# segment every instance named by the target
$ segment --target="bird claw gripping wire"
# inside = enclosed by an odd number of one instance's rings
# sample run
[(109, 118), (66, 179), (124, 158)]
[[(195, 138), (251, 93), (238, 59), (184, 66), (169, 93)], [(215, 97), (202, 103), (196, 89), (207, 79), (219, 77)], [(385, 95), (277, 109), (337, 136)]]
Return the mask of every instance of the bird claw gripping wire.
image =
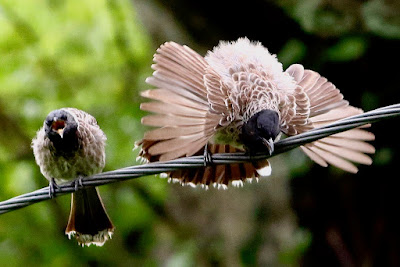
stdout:
[(60, 189), (60, 188), (55, 181), (54, 177), (53, 179), (52, 177), (49, 183), (49, 196), (50, 198), (54, 198), (55, 197), (56, 189)]
[(77, 191), (83, 188), (84, 187), (82, 178), (84, 177), (79, 176), (81, 177), (79, 177), (71, 182), (71, 185), (74, 186), (75, 191)]
[(212, 165), (213, 165), (213, 161), (212, 156), (209, 150), (208, 149), (208, 142), (204, 147), (203, 155), (204, 159), (204, 166), (206, 167)]

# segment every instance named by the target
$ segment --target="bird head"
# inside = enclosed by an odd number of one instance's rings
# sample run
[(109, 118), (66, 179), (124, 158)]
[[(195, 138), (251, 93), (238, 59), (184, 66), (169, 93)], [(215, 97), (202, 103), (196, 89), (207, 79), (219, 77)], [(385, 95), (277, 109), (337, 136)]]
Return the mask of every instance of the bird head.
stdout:
[(251, 152), (262, 152), (267, 149), (270, 154), (272, 154), (274, 150), (274, 141), (279, 134), (280, 130), (279, 116), (277, 112), (272, 110), (263, 110), (251, 116), (248, 121), (243, 124), (242, 131), (240, 136), (241, 140), (247, 149)]
[(53, 144), (55, 148), (58, 153), (66, 154), (71, 153), (77, 149), (79, 145), (78, 138), (78, 124), (73, 116), (67, 111), (63, 109), (51, 111), (46, 118), (44, 125), (44, 129), (47, 136)]

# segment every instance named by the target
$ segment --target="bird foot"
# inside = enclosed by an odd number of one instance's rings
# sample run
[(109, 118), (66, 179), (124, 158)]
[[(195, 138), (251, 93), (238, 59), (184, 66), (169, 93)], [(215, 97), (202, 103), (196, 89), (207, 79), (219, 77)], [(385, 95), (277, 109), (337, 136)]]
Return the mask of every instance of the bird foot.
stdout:
[(212, 156), (208, 149), (208, 143), (207, 143), (204, 148), (203, 156), (204, 158), (204, 165), (205, 167), (209, 166), (213, 164), (213, 161)]
[(75, 191), (79, 191), (78, 190), (83, 188), (84, 187), (82, 178), (84, 177), (80, 177), (76, 178), (76, 179), (72, 181), (71, 185), (74, 186)]
[(54, 198), (56, 189), (59, 189), (60, 188), (55, 181), (55, 179), (53, 178), (51, 178), (49, 184), (49, 196), (50, 198)]

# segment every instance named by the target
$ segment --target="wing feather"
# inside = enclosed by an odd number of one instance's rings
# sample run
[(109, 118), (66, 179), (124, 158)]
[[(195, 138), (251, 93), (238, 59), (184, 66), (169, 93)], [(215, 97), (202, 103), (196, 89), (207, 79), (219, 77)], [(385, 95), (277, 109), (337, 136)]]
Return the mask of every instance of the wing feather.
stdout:
[(190, 135), (203, 131), (204, 127), (203, 125), (199, 125), (195, 126), (191, 126), (173, 127), (166, 126), (166, 127), (159, 128), (149, 131), (147, 131), (144, 135), (144, 139), (149, 140), (163, 140), (175, 138), (182, 136)]
[(191, 95), (188, 97), (183, 96), (166, 89), (152, 89), (144, 91), (141, 94), (142, 96), (150, 99), (162, 101), (162, 102), (167, 103), (180, 105), (193, 108), (196, 109), (202, 110), (206, 112), (208, 110), (208, 106), (204, 104), (204, 100), (198, 101), (196, 99), (190, 98)]
[[(163, 153), (158, 160), (162, 161), (166, 161), (170, 160), (184, 156), (189, 156), (195, 154), (196, 152), (203, 151), (204, 146), (204, 142), (208, 140), (205, 138), (201, 139), (198, 139), (191, 142), (190, 145), (179, 145), (174, 147), (167, 152)], [(174, 139), (172, 140), (176, 140), (178, 139)]]
[(339, 147), (347, 148), (355, 151), (359, 151), (365, 153), (371, 154), (375, 153), (375, 149), (374, 146), (366, 142), (355, 139), (349, 138), (343, 138), (336, 136), (331, 136), (321, 140), (321, 142)]
[(179, 116), (159, 115), (149, 115), (142, 118), (142, 124), (152, 126), (164, 127), (165, 126), (176, 126), (176, 127), (180, 126), (197, 125), (201, 125), (206, 123), (206, 118), (201, 118), (187, 117)]
[[(309, 115), (306, 119), (306, 123), (301, 124), (307, 112), (306, 108), (296, 109), (296, 115), (289, 123), (286, 134), (292, 135), (304, 132), (312, 129), (316, 127), (321, 127), (344, 118), (362, 113), (361, 109), (350, 106), (338, 89), (330, 82), (326, 78), (322, 77), (316, 72), (309, 70), (305, 70), (299, 63), (291, 66), (287, 69), (287, 73), (290, 74), (302, 89), (309, 99)], [(330, 136), (303, 146), (301, 148), (305, 154), (318, 164), (325, 167), (330, 164), (349, 172), (355, 173), (359, 170), (352, 162), (368, 165), (372, 163), (372, 159), (367, 154), (371, 154), (375, 152), (375, 148), (365, 141), (374, 140), (374, 135), (366, 130), (357, 128)], [(296, 98), (303, 95), (297, 93)], [(296, 99), (296, 105), (299, 100)]]
[(334, 154), (329, 151), (324, 150), (317, 147), (313, 145), (306, 147), (312, 151), (328, 163), (339, 168), (351, 173), (356, 173), (358, 172), (358, 168), (352, 163), (350, 161), (346, 160), (341, 157)]
[(148, 152), (153, 155), (158, 155), (166, 153), (180, 148), (188, 146), (191, 143), (197, 140), (201, 139), (202, 134), (200, 133), (201, 134), (197, 134), (186, 136), (181, 137), (173, 139), (160, 141), (149, 148)]
[[(158, 48), (154, 56), (153, 75), (146, 79), (147, 83), (157, 88), (144, 91), (141, 95), (154, 101), (141, 104), (141, 109), (153, 113), (142, 118), (142, 124), (157, 127), (146, 132), (143, 139), (138, 142), (142, 147), (139, 155), (151, 161), (174, 159), (180, 157), (193, 155), (203, 148), (215, 131), (222, 116), (217, 113), (210, 114), (210, 104), (208, 98), (208, 91), (204, 83), (204, 77), (208, 65), (204, 58), (188, 47), (171, 42), (167, 42)], [(223, 101), (215, 93), (212, 97), (215, 105), (221, 102), (219, 109), (223, 106)], [(189, 179), (188, 173), (182, 172), (183, 179)]]
[(365, 154), (355, 150), (349, 149), (342, 147), (334, 145), (332, 145), (324, 141), (320, 141), (322, 142), (317, 142), (316, 141), (315, 146), (323, 150), (328, 151), (335, 155), (345, 159), (348, 160), (359, 163), (367, 165), (369, 165), (372, 163), (372, 159), (368, 156)]
[(375, 140), (375, 135), (372, 133), (362, 129), (357, 128), (351, 130), (339, 133), (332, 135), (332, 136), (336, 137), (340, 137), (350, 139), (360, 140), (367, 141), (371, 141)]
[(147, 102), (140, 105), (140, 109), (143, 110), (152, 112), (160, 114), (168, 114), (186, 117), (204, 118), (204, 111), (189, 107), (187, 107), (179, 105), (160, 102)]
[(316, 153), (311, 150), (310, 149), (310, 148), (305, 146), (301, 146), (302, 151), (311, 159), (321, 166), (323, 167), (327, 167), (328, 165), (328, 163), (320, 156)]

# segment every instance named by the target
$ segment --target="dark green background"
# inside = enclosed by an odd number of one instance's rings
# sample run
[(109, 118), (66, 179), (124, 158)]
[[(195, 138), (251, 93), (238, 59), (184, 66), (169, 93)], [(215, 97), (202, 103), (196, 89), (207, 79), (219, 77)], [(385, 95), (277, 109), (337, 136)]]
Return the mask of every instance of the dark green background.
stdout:
[[(80, 108), (94, 115), (107, 136), (107, 171), (136, 163), (137, 150), (132, 152), (135, 140), (140, 139), (145, 129), (140, 123), (141, 116), (139, 92), (149, 88), (144, 81), (151, 73), (152, 55), (159, 44), (170, 40), (189, 45), (203, 55), (221, 40), (234, 40), (242, 36), (261, 41), (286, 67), (296, 62), (319, 72), (337, 86), (351, 103), (366, 110), (400, 102), (399, 72), (400, 6), (399, 1), (313, 0), (192, 1), (104, 0), (50, 0), (44, 1), (0, 0), (0, 201), (47, 185), (34, 161), (30, 143), (48, 113), (54, 109), (70, 106)], [(273, 175), (257, 184), (247, 184), (242, 188), (231, 188), (226, 191), (195, 189), (167, 183), (165, 179), (152, 176), (100, 187), (103, 199), (116, 228), (113, 239), (101, 247), (82, 248), (64, 235), (69, 209), (69, 195), (0, 216), (0, 266), (40, 265), (45, 266), (136, 266), (253, 266), (400, 266), (398, 168), (399, 157), (398, 118), (373, 125), (377, 140), (373, 142), (377, 149), (372, 166), (361, 166), (358, 175), (347, 174), (333, 167), (323, 168), (314, 164), (298, 150), (272, 158)]]

